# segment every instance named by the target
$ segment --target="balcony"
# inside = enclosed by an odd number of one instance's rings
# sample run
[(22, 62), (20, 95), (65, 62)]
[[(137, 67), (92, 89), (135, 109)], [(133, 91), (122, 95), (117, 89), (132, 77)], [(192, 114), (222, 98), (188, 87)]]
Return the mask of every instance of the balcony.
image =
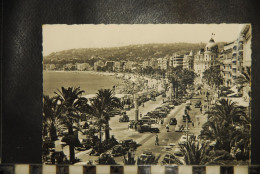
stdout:
[(230, 73), (230, 69), (224, 68), (226, 69), (221, 70), (226, 74), (229, 74)]
[(234, 50), (232, 53), (232, 55), (233, 57), (237, 55), (237, 52)]
[(243, 50), (243, 45), (240, 45), (238, 48), (238, 50)]

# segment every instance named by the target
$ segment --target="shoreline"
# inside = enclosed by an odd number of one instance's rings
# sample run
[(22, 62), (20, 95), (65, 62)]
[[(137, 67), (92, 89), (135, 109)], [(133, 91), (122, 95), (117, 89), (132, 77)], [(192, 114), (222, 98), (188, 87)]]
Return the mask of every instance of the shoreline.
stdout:
[(62, 72), (69, 73), (85, 73), (89, 74), (102, 75), (110, 75), (111, 76), (117, 74), (113, 72), (104, 72), (90, 71), (56, 71), (58, 70), (53, 71), (49, 71), (43, 70), (43, 72), (48, 72), (46, 73), (51, 72), (64, 73)]
[(88, 74), (102, 76), (113, 76), (117, 79), (121, 80), (123, 82), (119, 83), (114, 83), (114, 84), (116, 87), (117, 94), (128, 94), (127, 90), (128, 91), (134, 90), (133, 87), (134, 83), (137, 86), (141, 87), (142, 85), (146, 84), (143, 90), (147, 89), (147, 88), (151, 89), (152, 88), (156, 90), (161, 90), (162, 88), (162, 84), (160, 83), (160, 79), (159, 81), (153, 78), (132, 73), (124, 72), (107, 72), (87, 71), (45, 71), (44, 69), (43, 73), (61, 73), (80, 74)]

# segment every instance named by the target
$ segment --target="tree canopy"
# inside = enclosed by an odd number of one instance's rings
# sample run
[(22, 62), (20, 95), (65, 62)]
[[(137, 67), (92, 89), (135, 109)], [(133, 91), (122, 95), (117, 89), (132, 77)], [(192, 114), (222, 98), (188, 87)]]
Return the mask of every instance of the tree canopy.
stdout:
[(223, 84), (223, 78), (221, 74), (220, 67), (221, 66), (211, 66), (203, 72), (203, 78), (206, 83), (211, 87), (215, 86), (218, 87)]

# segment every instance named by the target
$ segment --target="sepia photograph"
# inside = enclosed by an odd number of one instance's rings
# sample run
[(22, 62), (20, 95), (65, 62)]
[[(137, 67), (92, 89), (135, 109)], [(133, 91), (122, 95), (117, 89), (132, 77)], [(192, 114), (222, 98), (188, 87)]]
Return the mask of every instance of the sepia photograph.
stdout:
[(106, 165), (249, 165), (251, 152), (251, 45), (252, 31), (251, 24), (224, 24), (118, 24), (100, 25), (86, 24), (81, 25), (49, 24), (42, 25), (43, 66), (42, 151), (42, 164)]

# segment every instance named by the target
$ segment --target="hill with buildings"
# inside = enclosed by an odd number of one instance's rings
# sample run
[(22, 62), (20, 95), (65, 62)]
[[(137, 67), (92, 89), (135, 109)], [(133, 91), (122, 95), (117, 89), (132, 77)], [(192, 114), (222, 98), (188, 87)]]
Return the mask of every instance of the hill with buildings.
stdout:
[[(184, 54), (192, 50), (195, 52), (199, 50), (200, 48), (204, 48), (206, 44), (204, 43), (181, 43), (161, 44), (155, 43), (157, 44), (148, 44), (132, 45), (119, 47), (103, 48), (88, 48), (74, 49), (66, 50), (58, 52), (51, 53), (50, 55), (43, 57), (43, 63), (46, 64), (54, 63), (52, 64), (81, 63), (88, 63), (92, 66), (97, 60), (116, 61), (130, 61), (141, 62), (147, 60), (151, 58), (159, 58), (164, 57), (167, 55), (171, 55), (177, 52), (180, 54)], [(218, 47), (223, 47), (224, 43), (220, 43)]]

